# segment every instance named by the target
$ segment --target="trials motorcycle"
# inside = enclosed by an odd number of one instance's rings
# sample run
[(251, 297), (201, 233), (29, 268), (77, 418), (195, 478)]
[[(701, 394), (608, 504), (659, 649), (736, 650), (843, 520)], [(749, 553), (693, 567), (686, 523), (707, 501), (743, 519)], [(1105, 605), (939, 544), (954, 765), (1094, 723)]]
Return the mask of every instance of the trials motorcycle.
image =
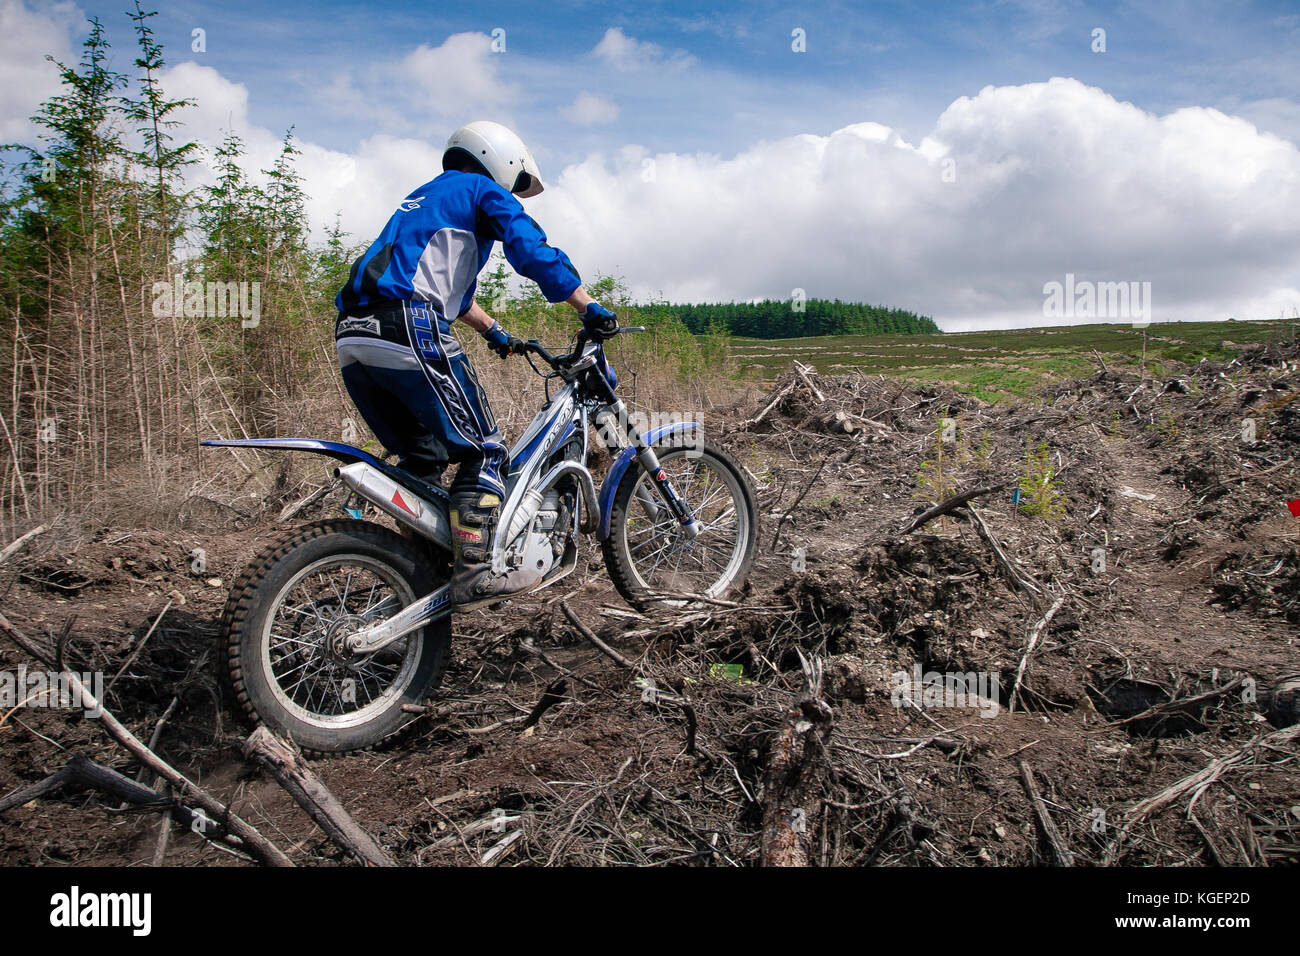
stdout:
[[(205, 440), (204, 445), (313, 452), (339, 461), (334, 475), (358, 496), (399, 522), (400, 534), (349, 509), (354, 518), (322, 520), (302, 527), (258, 555), (232, 586), (221, 620), (220, 633), (233, 692), (250, 718), (316, 752), (339, 753), (371, 747), (393, 736), (414, 719), (404, 705), (420, 705), (442, 677), (451, 637), (448, 585), (452, 548), (447, 491), (346, 443), (312, 439)], [(656, 604), (678, 607), (695, 597), (718, 599), (744, 585), (756, 553), (760, 519), (748, 472), (705, 435), (697, 422), (672, 422), (640, 433), (616, 391), (617, 377), (605, 358), (604, 346), (581, 331), (566, 354), (554, 355), (535, 339), (524, 343), (524, 354), (534, 371), (546, 380), (546, 402), (510, 451), (506, 491), (491, 547), (495, 571), (527, 566), (543, 575), (531, 592), (556, 584), (578, 567), (581, 535), (597, 535), (611, 581), (628, 604), (643, 611)], [(613, 460), (599, 492), (587, 464), (589, 428), (594, 425)]]

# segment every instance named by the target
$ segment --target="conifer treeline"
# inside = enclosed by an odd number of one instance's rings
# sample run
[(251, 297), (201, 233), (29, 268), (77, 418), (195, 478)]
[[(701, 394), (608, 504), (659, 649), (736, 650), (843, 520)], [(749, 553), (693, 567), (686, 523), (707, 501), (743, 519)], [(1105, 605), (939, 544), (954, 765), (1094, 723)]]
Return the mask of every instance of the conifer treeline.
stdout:
[(760, 338), (792, 338), (808, 336), (857, 334), (914, 334), (937, 333), (939, 329), (933, 319), (901, 309), (815, 298), (804, 301), (766, 300), (755, 303), (729, 303), (661, 306), (679, 317), (694, 334), (722, 329), (733, 335)]

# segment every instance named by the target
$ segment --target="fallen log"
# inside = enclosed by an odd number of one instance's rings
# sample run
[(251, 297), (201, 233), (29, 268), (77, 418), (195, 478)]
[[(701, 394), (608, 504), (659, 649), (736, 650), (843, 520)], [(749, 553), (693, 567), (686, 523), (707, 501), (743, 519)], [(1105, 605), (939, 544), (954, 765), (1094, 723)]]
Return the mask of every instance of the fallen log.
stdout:
[(833, 711), (820, 697), (820, 664), (815, 662), (804, 668), (809, 682), (804, 695), (788, 709), (772, 744), (763, 790), (763, 824), (761, 836), (761, 864), (766, 866), (802, 867), (812, 865), (816, 839), (830, 767), (828, 749), (833, 730)]
[(374, 839), (370, 834), (354, 821), (334, 795), (307, 766), (299, 750), (264, 727), (258, 727), (244, 743), (244, 755), (266, 770), (326, 833), (335, 844), (368, 865), (392, 867), (397, 863)]
[(824, 425), (830, 432), (851, 435), (860, 429), (851, 415), (841, 410), (834, 413), (823, 421)]
[(31, 540), (37, 536), (46, 532), (49, 527), (43, 524), (27, 532), (12, 542), (0, 552), (0, 564), (4, 563), (12, 556), (20, 550)]

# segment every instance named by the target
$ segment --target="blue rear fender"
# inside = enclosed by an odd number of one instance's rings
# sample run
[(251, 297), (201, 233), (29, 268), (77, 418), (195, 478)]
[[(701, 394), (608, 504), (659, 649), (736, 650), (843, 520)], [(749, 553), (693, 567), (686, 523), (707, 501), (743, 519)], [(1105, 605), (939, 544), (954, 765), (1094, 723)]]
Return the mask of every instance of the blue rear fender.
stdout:
[(362, 462), (374, 468), (409, 490), (428, 498), (434, 503), (445, 503), (448, 497), (446, 491), (440, 487), (430, 484), (391, 465), (360, 449), (345, 443), (324, 440), (297, 438), (260, 439), (205, 440), (200, 444), (211, 447), (239, 447), (266, 450), (305, 451), (327, 456), (348, 464)]
[(363, 450), (344, 443), (313, 439), (291, 438), (281, 439), (264, 439), (204, 440), (200, 445), (212, 447), (242, 447), (266, 450), (279, 450), (306, 451), (324, 455), (349, 463), (360, 461), (382, 469), (388, 467), (381, 461)]
[[(611, 467), (602, 485), (598, 498), (600, 517), (598, 536), (600, 540), (606, 539), (610, 533), (611, 515), (615, 493), (625, 473), (635, 463), (636, 449), (629, 447), (622, 451)], [(648, 445), (654, 446), (664, 438), (677, 432), (701, 429), (700, 423), (695, 422), (680, 422), (668, 424), (652, 429), (643, 436)]]

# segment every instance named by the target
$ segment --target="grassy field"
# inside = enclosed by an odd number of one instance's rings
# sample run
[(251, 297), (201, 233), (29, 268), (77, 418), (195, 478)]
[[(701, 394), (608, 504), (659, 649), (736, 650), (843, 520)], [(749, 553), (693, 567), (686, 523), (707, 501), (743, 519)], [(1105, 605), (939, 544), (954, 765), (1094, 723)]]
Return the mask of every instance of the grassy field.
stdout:
[[(824, 374), (844, 373), (854, 369), (914, 380), (942, 382), (991, 402), (1030, 395), (1046, 383), (1087, 373), (1098, 367), (1094, 349), (1110, 367), (1138, 368), (1142, 361), (1143, 333), (1128, 324), (1093, 324), (1076, 326), (931, 335), (835, 336), (769, 340), (736, 337), (731, 340), (732, 354), (743, 375), (763, 380), (774, 380), (794, 358), (817, 367)], [(1296, 320), (1239, 322), (1153, 323), (1146, 331), (1146, 366), (1153, 375), (1161, 375), (1178, 363), (1227, 359), (1246, 346), (1295, 336)]]

